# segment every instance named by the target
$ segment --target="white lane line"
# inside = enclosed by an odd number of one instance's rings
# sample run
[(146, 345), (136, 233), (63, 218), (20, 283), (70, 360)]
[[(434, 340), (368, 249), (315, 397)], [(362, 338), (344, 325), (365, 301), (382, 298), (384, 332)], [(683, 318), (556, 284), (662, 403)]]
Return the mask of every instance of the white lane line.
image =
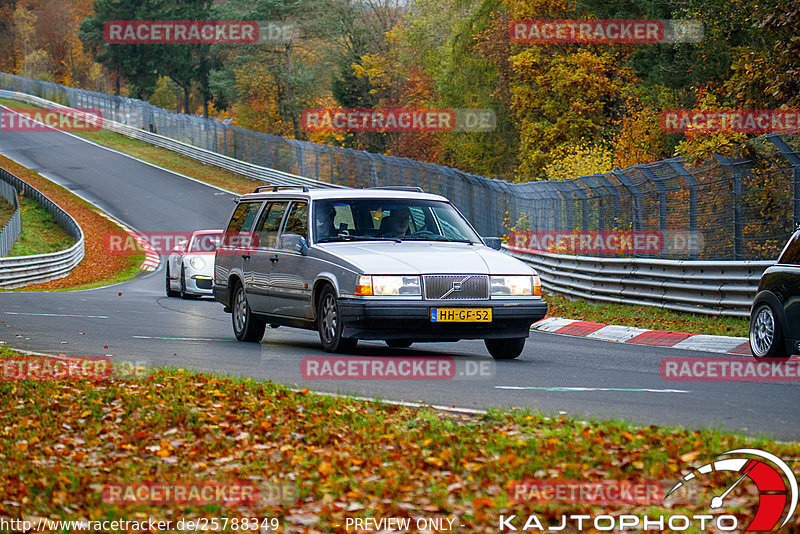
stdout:
[(212, 338), (200, 338), (178, 337), (170, 337), (148, 336), (142, 336), (136, 335), (132, 338), (141, 339), (168, 340), (189, 341), (233, 341), (232, 339)]
[(5, 312), (5, 314), (12, 315), (38, 316), (57, 317), (67, 317), (86, 318), (90, 318), (107, 319), (109, 318), (106, 316), (84, 315), (66, 314), (38, 313), (12, 312)]
[(584, 387), (560, 387), (556, 386), (552, 387), (538, 386), (494, 386), (495, 389), (516, 390), (537, 390), (561, 392), (586, 392), (590, 391), (607, 392), (635, 392), (658, 393), (691, 393), (691, 391), (684, 390), (668, 389), (631, 388), (606, 388)]

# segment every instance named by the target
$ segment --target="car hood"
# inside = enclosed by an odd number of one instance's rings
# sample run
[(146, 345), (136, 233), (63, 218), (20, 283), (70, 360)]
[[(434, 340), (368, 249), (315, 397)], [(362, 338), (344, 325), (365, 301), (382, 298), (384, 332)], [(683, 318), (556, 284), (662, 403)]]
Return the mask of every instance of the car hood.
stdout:
[(519, 274), (530, 275), (534, 271), (524, 263), (502, 252), (480, 245), (472, 245), (459, 243), (409, 242), (405, 241), (401, 243), (391, 242), (358, 243), (354, 242), (322, 244), (319, 248), (348, 262), (366, 274), (420, 274), (453, 273), (509, 275)]

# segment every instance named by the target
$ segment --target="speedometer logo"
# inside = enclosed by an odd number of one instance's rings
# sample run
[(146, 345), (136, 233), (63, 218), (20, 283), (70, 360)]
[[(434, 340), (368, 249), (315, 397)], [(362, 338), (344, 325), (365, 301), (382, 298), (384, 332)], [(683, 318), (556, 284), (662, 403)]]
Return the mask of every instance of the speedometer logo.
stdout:
[(665, 499), (684, 486), (711, 473), (720, 472), (738, 473), (739, 477), (734, 482), (711, 499), (709, 505), (712, 510), (718, 510), (724, 507), (726, 499), (733, 490), (747, 478), (757, 487), (759, 499), (757, 512), (745, 531), (772, 531), (777, 526), (781, 528), (787, 524), (795, 512), (798, 501), (798, 484), (795, 475), (785, 462), (773, 454), (757, 449), (745, 449), (729, 450), (719, 456), (728, 458), (720, 459), (700, 467), (684, 477), (666, 494)]

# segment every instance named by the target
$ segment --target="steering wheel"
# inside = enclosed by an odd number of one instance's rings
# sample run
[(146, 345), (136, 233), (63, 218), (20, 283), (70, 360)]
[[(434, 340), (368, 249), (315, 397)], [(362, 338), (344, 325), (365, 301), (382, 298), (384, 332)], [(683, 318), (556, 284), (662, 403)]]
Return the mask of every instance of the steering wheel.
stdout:
[(420, 230), (418, 231), (410, 234), (406, 234), (409, 236), (420, 237), (431, 237), (435, 235), (438, 235), (433, 232), (426, 230)]

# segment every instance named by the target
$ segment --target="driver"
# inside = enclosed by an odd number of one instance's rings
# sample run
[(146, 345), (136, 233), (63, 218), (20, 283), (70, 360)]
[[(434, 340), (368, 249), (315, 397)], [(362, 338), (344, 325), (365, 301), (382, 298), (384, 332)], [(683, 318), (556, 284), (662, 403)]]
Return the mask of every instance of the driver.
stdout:
[(395, 236), (406, 236), (409, 230), (410, 212), (409, 207), (399, 207), (391, 213), (389, 228), (390, 233)]

